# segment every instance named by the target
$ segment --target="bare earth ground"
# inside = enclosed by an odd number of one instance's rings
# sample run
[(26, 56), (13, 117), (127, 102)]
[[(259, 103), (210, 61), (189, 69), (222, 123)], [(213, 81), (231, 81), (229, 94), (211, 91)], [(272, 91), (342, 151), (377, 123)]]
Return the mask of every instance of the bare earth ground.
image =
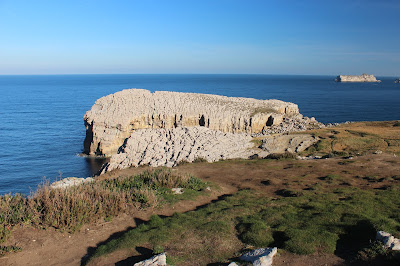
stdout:
[[(201, 196), (195, 201), (188, 201), (180, 202), (172, 206), (165, 206), (161, 209), (134, 210), (133, 215), (123, 214), (115, 218), (110, 222), (98, 222), (97, 224), (84, 226), (80, 231), (72, 234), (57, 231), (53, 229), (43, 230), (25, 226), (16, 228), (6, 244), (14, 244), (22, 248), (21, 252), (9, 254), (0, 259), (0, 265), (79, 265), (90, 249), (113, 236), (135, 226), (139, 222), (147, 219), (153, 214), (170, 216), (175, 212), (186, 212), (217, 199), (222, 195), (231, 194), (239, 189), (250, 188), (272, 197), (280, 197), (274, 193), (281, 188), (303, 189), (320, 182), (320, 178), (330, 174), (335, 174), (349, 178), (351, 186), (370, 189), (378, 189), (400, 181), (390, 178), (400, 174), (400, 158), (390, 154), (380, 154), (355, 157), (352, 161), (339, 158), (316, 160), (250, 160), (226, 161), (212, 164), (206, 163), (187, 164), (177, 167), (172, 171), (187, 172), (205, 180), (213, 182), (221, 187), (214, 190), (207, 196)], [(274, 265), (341, 265), (345, 264), (344, 260), (334, 255), (319, 254), (304, 256), (282, 253), (274, 259)], [(90, 265), (132, 265), (132, 256), (138, 256), (138, 252), (133, 250), (117, 251), (107, 257), (98, 258)], [(147, 168), (134, 168), (111, 173), (100, 178), (121, 175), (131, 175), (142, 171)], [(378, 176), (384, 179), (380, 181), (366, 179), (365, 176)], [(267, 180), (269, 185), (264, 185)]]

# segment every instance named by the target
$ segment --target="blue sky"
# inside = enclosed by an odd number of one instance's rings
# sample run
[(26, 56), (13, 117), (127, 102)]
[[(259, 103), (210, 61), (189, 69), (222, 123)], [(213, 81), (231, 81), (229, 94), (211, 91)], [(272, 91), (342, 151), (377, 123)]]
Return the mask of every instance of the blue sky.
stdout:
[(320, 0), (316, 1), (266, 0), (154, 0), (106, 1), (98, 0), (40, 1), (0, 0), (0, 74), (66, 74), (103, 73), (244, 73), (267, 74), (315, 74), (328, 75), (369, 73), (382, 76), (400, 76), (400, 0), (358, 0), (336, 1)]

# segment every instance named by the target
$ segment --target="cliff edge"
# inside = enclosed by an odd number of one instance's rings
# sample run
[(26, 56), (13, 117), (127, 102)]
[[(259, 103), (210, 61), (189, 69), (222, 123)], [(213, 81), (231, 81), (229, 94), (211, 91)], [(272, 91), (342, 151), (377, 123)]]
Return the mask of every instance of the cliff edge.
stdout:
[(260, 100), (249, 98), (231, 97), (194, 93), (185, 93), (162, 91), (151, 92), (143, 89), (128, 89), (98, 99), (92, 107), (84, 116), (86, 131), (86, 137), (84, 143), (84, 152), (89, 155), (110, 156), (117, 153), (119, 149), (135, 130), (142, 129), (168, 129), (180, 127), (191, 127), (198, 126), (227, 133), (242, 133), (255, 134), (296, 131), (306, 129), (308, 124), (319, 124), (314, 119), (304, 118), (299, 112), (298, 105), (278, 100)]
[(363, 75), (341, 75), (337, 76), (336, 80), (334, 81), (339, 82), (381, 82), (381, 80), (377, 80), (375, 76), (373, 75), (365, 74), (361, 74)]

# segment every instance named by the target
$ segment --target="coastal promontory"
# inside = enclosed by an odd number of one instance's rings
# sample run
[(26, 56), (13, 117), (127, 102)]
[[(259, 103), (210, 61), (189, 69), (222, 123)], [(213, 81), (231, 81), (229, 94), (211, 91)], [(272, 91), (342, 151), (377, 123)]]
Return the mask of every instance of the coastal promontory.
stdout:
[(338, 82), (381, 82), (379, 79), (378, 81), (374, 75), (365, 74), (361, 74), (363, 75), (338, 75), (335, 81)]
[[(89, 111), (85, 114), (84, 118), (86, 129), (86, 136), (84, 144), (84, 152), (89, 155), (104, 156), (110, 156), (117, 153), (135, 131), (147, 129), (172, 129), (180, 127), (201, 127), (224, 133), (239, 133), (248, 134), (253, 136), (259, 134), (280, 133), (304, 130), (319, 124), (315, 119), (301, 116), (297, 104), (275, 100), (260, 100), (249, 98), (231, 97), (194, 93), (185, 93), (162, 91), (151, 92), (143, 89), (128, 89), (98, 99)], [(157, 134), (166, 134), (167, 139), (174, 136), (175, 132), (168, 131), (164, 133), (157, 131)], [(184, 130), (181, 132), (192, 132)], [(211, 133), (215, 135), (220, 133)]]

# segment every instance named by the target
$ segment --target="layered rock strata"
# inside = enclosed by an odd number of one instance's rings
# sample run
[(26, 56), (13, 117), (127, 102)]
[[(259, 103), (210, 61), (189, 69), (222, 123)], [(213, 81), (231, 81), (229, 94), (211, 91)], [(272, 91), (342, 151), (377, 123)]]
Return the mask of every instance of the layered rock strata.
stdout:
[(252, 138), (249, 134), (243, 133), (232, 133), (213, 130), (203, 127), (197, 126), (195, 127), (181, 127), (166, 129), (141, 129), (135, 130), (119, 150), (118, 154), (113, 155), (108, 163), (103, 166), (101, 173), (105, 173), (115, 169), (122, 169), (134, 166), (145, 165), (149, 165), (154, 167), (161, 166), (173, 167), (180, 162), (192, 162), (199, 158), (210, 162), (214, 162), (222, 159), (247, 158), (254, 153), (250, 150), (254, 146), (251, 142)]
[(336, 80), (334, 81), (339, 82), (381, 82), (379, 79), (378, 81), (374, 75), (365, 74), (361, 74), (363, 75), (341, 75), (337, 76)]
[[(161, 91), (152, 92), (142, 89), (128, 89), (98, 99), (89, 111), (85, 114), (84, 118), (86, 129), (86, 136), (84, 144), (84, 152), (89, 155), (108, 156), (115, 154), (127, 138), (138, 129), (171, 129), (179, 127), (192, 127), (199, 126), (227, 133), (241, 133), (256, 134), (266, 132), (271, 128), (281, 129), (280, 124), (290, 120), (302, 126), (315, 123), (308, 120), (301, 115), (296, 104), (275, 100), (260, 100), (248, 98), (231, 97), (193, 93), (184, 93)], [(296, 125), (291, 127), (296, 130)]]

